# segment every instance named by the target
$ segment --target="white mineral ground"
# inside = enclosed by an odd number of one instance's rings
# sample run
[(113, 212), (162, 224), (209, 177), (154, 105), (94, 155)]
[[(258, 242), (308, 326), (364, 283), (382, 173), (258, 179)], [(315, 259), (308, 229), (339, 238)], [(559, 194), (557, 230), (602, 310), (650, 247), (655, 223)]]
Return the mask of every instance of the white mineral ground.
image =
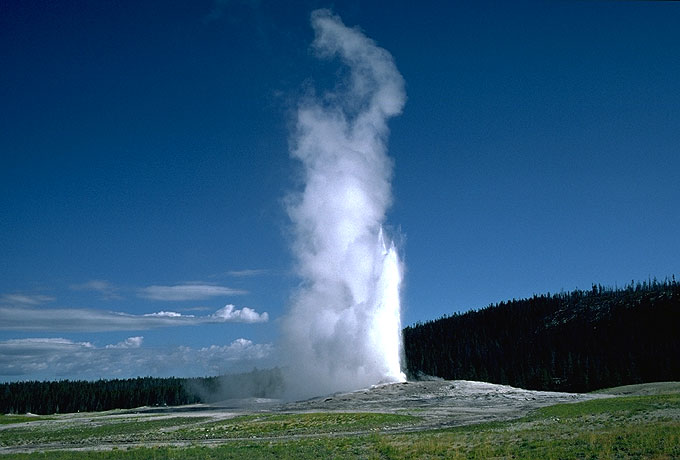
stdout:
[[(536, 408), (566, 402), (577, 402), (609, 395), (580, 394), (525, 390), (504, 385), (499, 385), (482, 382), (458, 380), (453, 381), (439, 380), (407, 382), (375, 386), (369, 389), (335, 395), (282, 405), (279, 410), (298, 412), (368, 412), (411, 413), (423, 418), (423, 422), (408, 429), (419, 430), (517, 418)], [(404, 431), (403, 426), (399, 430)]]

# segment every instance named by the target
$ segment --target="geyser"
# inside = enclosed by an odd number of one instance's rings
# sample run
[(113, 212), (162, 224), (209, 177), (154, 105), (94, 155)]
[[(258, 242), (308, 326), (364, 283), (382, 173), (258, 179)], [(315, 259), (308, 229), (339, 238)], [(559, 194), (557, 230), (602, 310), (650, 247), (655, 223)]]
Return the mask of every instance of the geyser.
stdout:
[(304, 98), (298, 107), (296, 125), (291, 144), (291, 156), (302, 163), (304, 188), (289, 197), (287, 210), (293, 223), (296, 267), (302, 283), (292, 300), (290, 311), (283, 321), (283, 346), (287, 357), (287, 385), (291, 397), (309, 396), (362, 388), (379, 383), (406, 380), (401, 368), (400, 286), (403, 272), (395, 244), (389, 240), (383, 229), (386, 211), (391, 203), (392, 162), (386, 153), (387, 119), (400, 113), (405, 101), (404, 82), (390, 54), (356, 29), (346, 27), (339, 18), (327, 10), (317, 10), (311, 14), (311, 23), (315, 32), (313, 47), (319, 57), (339, 58), (349, 71), (334, 92)]

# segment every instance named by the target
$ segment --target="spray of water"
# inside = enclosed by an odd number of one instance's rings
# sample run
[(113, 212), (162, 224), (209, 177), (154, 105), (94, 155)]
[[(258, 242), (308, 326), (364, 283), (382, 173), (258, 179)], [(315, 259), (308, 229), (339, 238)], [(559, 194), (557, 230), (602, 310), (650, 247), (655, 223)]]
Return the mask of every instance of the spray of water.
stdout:
[(356, 29), (346, 27), (339, 18), (326, 9), (312, 12), (311, 22), (315, 32), (313, 47), (320, 57), (339, 58), (349, 71), (335, 91), (319, 97), (309, 96), (300, 103), (290, 154), (303, 164), (304, 189), (289, 198), (288, 211), (294, 226), (294, 252), (302, 285), (293, 297), (291, 309), (283, 321), (283, 348), (289, 359), (287, 365), (287, 386), (292, 397), (309, 396), (368, 387), (373, 384), (405, 380), (401, 367), (400, 285), (403, 269), (393, 242), (389, 241), (383, 229), (386, 211), (391, 203), (392, 162), (386, 153), (387, 119), (400, 113), (405, 101), (404, 82), (390, 54)]

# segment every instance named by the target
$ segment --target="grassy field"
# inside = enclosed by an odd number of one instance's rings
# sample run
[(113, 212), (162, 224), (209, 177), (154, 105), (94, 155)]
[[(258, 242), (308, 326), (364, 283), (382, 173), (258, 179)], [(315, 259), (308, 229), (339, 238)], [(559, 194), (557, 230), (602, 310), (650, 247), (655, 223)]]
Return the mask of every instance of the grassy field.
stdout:
[(658, 395), (656, 396), (628, 397), (596, 400), (572, 404), (562, 404), (539, 409), (529, 417), (509, 422), (475, 425), (434, 432), (391, 436), (381, 440), (389, 453), (386, 458), (437, 458), (486, 459), (490, 458), (555, 459), (575, 458), (594, 459), (680, 459), (680, 395)]
[(180, 430), (176, 434), (179, 438), (189, 440), (208, 439), (276, 437), (315, 434), (349, 433), (358, 431), (377, 430), (417, 423), (419, 419), (413, 416), (405, 415), (374, 413), (305, 413), (301, 414), (275, 414), (249, 415)]
[[(176, 419), (149, 420), (99, 426), (79, 434), (68, 431), (47, 433), (37, 423), (31, 436), (41, 436), (46, 439), (63, 436), (89, 443), (121, 436), (127, 439), (168, 439), (183, 440), (188, 444), (180, 447), (163, 446), (153, 447), (116, 448), (112, 450), (54, 451), (26, 454), (12, 453), (0, 456), (2, 460), (27, 459), (73, 459), (77, 460), (130, 459), (339, 459), (484, 459), (499, 458), (534, 459), (680, 459), (680, 393), (638, 396), (627, 396), (545, 407), (517, 420), (426, 431), (390, 433), (385, 428), (410, 427), (418, 424), (418, 417), (394, 414), (350, 413), (259, 414), (218, 421), (203, 421)], [(3, 446), (14, 445), (18, 435), (27, 436), (30, 428), (21, 426), (0, 431), (0, 442)], [(163, 432), (162, 427), (174, 426), (172, 431)], [(214, 444), (203, 444), (214, 439)]]
[(11, 424), (42, 420), (50, 419), (50, 417), (41, 416), (25, 415), (4, 415), (0, 414), (0, 425)]
[(0, 430), (0, 447), (19, 446), (28, 446), (37, 444), (56, 443), (79, 445), (118, 442), (126, 442), (130, 440), (141, 441), (161, 440), (170, 438), (172, 434), (162, 430), (166, 428), (175, 428), (182, 425), (198, 423), (200, 420), (196, 418), (182, 417), (164, 418), (155, 420), (147, 418), (141, 419), (122, 418), (117, 420), (85, 421), (77, 423), (70, 423), (42, 425), (37, 426), (29, 425)]

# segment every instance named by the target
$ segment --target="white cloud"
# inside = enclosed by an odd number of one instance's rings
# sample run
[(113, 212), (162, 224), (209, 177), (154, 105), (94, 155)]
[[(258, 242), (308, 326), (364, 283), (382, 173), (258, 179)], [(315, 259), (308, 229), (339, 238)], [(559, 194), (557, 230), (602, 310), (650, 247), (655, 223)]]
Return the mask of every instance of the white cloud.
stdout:
[(107, 346), (105, 348), (109, 349), (114, 348), (139, 348), (142, 344), (143, 340), (143, 336), (137, 336), (135, 337), (130, 337), (123, 341), (116, 344), (105, 345)]
[(252, 323), (268, 321), (268, 313), (266, 312), (259, 314), (254, 310), (248, 307), (244, 307), (241, 309), (236, 309), (234, 305), (229, 304), (216, 312), (212, 316), (223, 321), (240, 322)]
[(213, 297), (226, 296), (243, 295), (249, 293), (243, 290), (220, 286), (207, 284), (182, 284), (170, 286), (154, 285), (143, 288), (139, 290), (139, 296), (150, 300), (171, 301), (177, 301), (200, 300), (208, 299)]
[(173, 318), (186, 317), (190, 317), (192, 318), (196, 316), (192, 315), (183, 315), (180, 313), (169, 311), (159, 311), (161, 312), (157, 312), (143, 315), (143, 316), (150, 317), (164, 317)]
[(131, 330), (143, 330), (166, 327), (187, 326), (215, 323), (235, 322), (256, 323), (268, 321), (268, 312), (259, 313), (248, 307), (237, 309), (232, 305), (228, 305), (213, 314), (204, 316), (186, 315), (170, 311), (162, 311), (139, 315), (125, 313), (87, 309), (62, 308), (10, 307), (0, 306), (0, 330), (31, 331), (93, 332), (102, 331)]
[(120, 343), (98, 347), (88, 342), (77, 342), (62, 338), (35, 338), (0, 341), (0, 376), (10, 380), (45, 379), (67, 378), (72, 379), (123, 378), (149, 375), (160, 376), (193, 376), (216, 375), (234, 370), (243, 370), (269, 357), (273, 351), (272, 344), (257, 344), (248, 339), (240, 338), (227, 345), (214, 345), (198, 349), (184, 346), (167, 348), (146, 348), (142, 347), (143, 337), (130, 337)]
[(214, 345), (208, 348), (203, 348), (199, 351), (203, 353), (211, 353), (224, 356), (231, 360), (239, 359), (246, 356), (250, 359), (262, 359), (269, 355), (271, 351), (271, 347), (269, 344), (264, 346), (255, 344), (250, 340), (242, 338), (240, 338), (233, 341), (230, 345), (221, 347)]
[(28, 375), (38, 372), (48, 371), (59, 356), (71, 356), (73, 360), (81, 360), (84, 352), (88, 352), (95, 348), (90, 342), (75, 342), (62, 338), (29, 338), (27, 339), (13, 339), (0, 342), (0, 376), (7, 376)]
[(199, 349), (195, 353), (187, 354), (198, 360), (204, 366), (209, 369), (208, 374), (214, 375), (224, 373), (227, 368), (238, 362), (247, 362), (251, 363), (263, 360), (271, 355), (274, 347), (270, 344), (257, 344), (248, 339), (240, 338), (235, 340), (230, 344), (221, 346), (213, 345)]
[(55, 299), (49, 296), (36, 294), (30, 294), (14, 293), (12, 294), (3, 294), (0, 298), (0, 304), (22, 305), (27, 306), (32, 306), (41, 304), (52, 301)]
[(183, 308), (180, 310), (187, 311), (207, 311), (211, 310), (211, 308), (204, 306), (197, 306), (195, 307)]
[(26, 339), (12, 339), (0, 342), (0, 349), (4, 352), (20, 350), (27, 353), (42, 352), (55, 349), (68, 350), (81, 347), (90, 348), (95, 347), (89, 342), (74, 342), (68, 339), (62, 338), (28, 338)]

